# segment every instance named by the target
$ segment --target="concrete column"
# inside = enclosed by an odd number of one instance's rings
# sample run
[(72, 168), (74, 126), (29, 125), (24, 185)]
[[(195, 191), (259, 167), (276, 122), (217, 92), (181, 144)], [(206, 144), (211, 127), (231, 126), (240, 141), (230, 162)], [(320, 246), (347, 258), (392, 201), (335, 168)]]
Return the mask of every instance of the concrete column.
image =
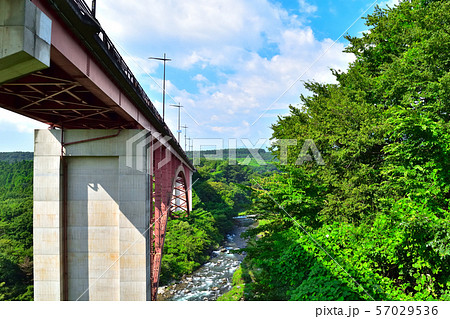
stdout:
[(53, 134), (49, 134), (49, 131), (41, 130), (35, 132), (34, 169), (34, 203), (33, 207), (34, 275), (34, 284), (35, 300), (62, 300), (63, 296), (62, 239), (62, 200), (61, 177), (62, 169), (60, 156), (61, 152), (60, 139), (60, 135), (61, 131), (53, 131)]
[[(64, 260), (67, 253), (67, 288), (69, 300), (150, 300), (151, 288), (149, 232), (150, 214), (150, 189), (149, 176), (146, 168), (152, 166), (146, 152), (135, 152), (127, 154), (127, 142), (139, 133), (139, 130), (122, 130), (118, 136), (116, 130), (64, 130), (63, 138), (60, 130), (36, 130), (35, 135), (34, 232), (34, 254), (35, 300), (62, 300), (64, 289)], [(63, 192), (65, 182), (67, 182), (67, 252), (64, 251), (63, 215), (64, 211)], [(63, 149), (67, 168), (66, 180), (64, 182), (60, 155), (61, 155), (61, 138), (66, 143)], [(126, 156), (133, 158), (132, 166)], [(145, 146), (145, 140), (141, 145)]]

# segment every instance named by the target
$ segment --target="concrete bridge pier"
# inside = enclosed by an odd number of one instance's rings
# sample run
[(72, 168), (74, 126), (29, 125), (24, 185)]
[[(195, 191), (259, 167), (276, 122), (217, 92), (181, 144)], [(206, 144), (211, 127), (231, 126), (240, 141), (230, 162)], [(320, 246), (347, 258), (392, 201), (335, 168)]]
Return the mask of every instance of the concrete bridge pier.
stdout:
[[(168, 216), (185, 216), (189, 211), (192, 199), (190, 190), (194, 167), (166, 124), (86, 3), (78, 0), (0, 0), (0, 107), (42, 122), (55, 129), (37, 130), (35, 134), (34, 201), (34, 278), (35, 300), (152, 300), (156, 298)], [(151, 134), (142, 128), (152, 129)]]
[[(152, 258), (160, 261), (164, 239), (166, 218), (170, 204), (170, 186), (177, 177), (171, 174), (181, 164), (171, 159), (164, 170), (153, 171), (152, 152), (145, 147), (140, 151), (129, 153), (130, 142), (141, 130), (35, 130), (34, 184), (34, 274), (35, 300), (152, 300), (152, 287), (157, 290), (157, 278), (161, 264), (150, 265)], [(150, 225), (151, 220), (159, 219), (164, 222), (153, 229)], [(151, 144), (148, 136), (139, 142), (140, 147)], [(152, 252), (152, 238), (156, 238), (155, 245), (161, 250)]]

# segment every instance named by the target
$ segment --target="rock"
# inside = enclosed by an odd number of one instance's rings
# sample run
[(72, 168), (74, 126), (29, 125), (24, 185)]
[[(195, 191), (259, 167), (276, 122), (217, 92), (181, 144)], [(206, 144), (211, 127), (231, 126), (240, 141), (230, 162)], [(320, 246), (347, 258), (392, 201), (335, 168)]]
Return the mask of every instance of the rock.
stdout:
[(225, 252), (227, 252), (227, 249), (226, 248), (222, 248), (220, 251), (224, 253)]
[(214, 291), (218, 290), (220, 288), (216, 287), (212, 287), (211, 290)]
[(165, 293), (165, 289), (167, 288), (164, 287), (158, 287), (158, 292), (156, 293), (161, 294)]
[(203, 301), (208, 301), (208, 299), (209, 298), (205, 297), (204, 296)]

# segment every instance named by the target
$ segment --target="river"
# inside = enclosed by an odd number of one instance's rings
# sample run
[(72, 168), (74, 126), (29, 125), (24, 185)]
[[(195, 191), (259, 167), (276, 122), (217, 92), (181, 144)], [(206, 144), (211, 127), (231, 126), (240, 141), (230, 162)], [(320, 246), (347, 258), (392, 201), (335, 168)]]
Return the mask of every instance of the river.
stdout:
[(254, 220), (246, 216), (234, 217), (234, 226), (231, 232), (227, 235), (223, 245), (217, 250), (212, 252), (211, 259), (191, 274), (185, 276), (179, 281), (174, 284), (167, 287), (160, 287), (158, 290), (158, 300), (185, 301), (187, 300), (192, 301), (214, 301), (221, 295), (227, 292), (231, 289), (232, 278), (234, 273), (238, 268), (245, 255), (232, 252), (245, 247), (246, 243), (240, 236), (248, 227), (254, 223)]

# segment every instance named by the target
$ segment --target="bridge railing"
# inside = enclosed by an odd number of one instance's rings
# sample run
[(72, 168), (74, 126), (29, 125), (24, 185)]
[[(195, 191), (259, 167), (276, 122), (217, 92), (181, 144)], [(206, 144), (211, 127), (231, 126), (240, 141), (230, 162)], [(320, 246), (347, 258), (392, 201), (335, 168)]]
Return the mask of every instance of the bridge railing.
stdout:
[(124, 77), (143, 101), (152, 114), (163, 127), (165, 133), (169, 134), (174, 143), (175, 142), (181, 151), (182, 149), (179, 143), (161, 116), (140, 84), (111, 40), (107, 35), (105, 31), (101, 28), (100, 24), (93, 14), (91, 10), (84, 0), (72, 0), (74, 4), (78, 7), (79, 13), (86, 17), (90, 18), (99, 28), (97, 35), (99, 41), (105, 50), (114, 62)]
[(95, 19), (94, 15), (93, 15), (91, 10), (88, 6), (84, 0), (72, 0), (75, 2), (82, 12), (86, 14)]

